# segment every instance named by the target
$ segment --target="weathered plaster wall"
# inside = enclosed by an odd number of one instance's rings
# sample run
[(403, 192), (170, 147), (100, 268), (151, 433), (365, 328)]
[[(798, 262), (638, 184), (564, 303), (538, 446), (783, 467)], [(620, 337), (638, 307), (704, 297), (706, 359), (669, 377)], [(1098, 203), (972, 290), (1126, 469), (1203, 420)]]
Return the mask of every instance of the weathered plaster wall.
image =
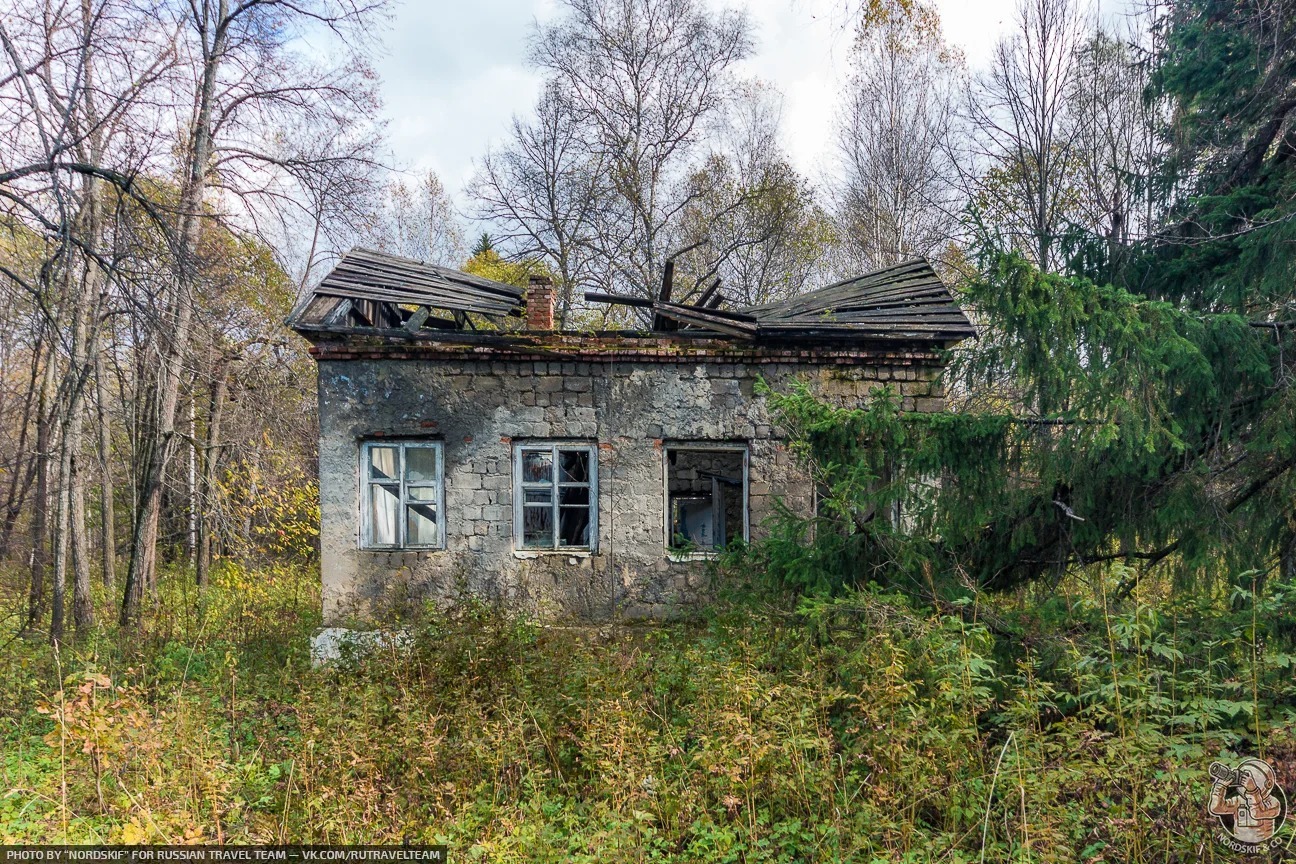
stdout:
[[(760, 375), (776, 389), (801, 376), (834, 401), (852, 402), (883, 382), (898, 387), (912, 410), (940, 410), (940, 395), (932, 381), (939, 369), (930, 355), (905, 355), (886, 359), (834, 356), (823, 358), (710, 354), (663, 357), (622, 355), (564, 360), (422, 352), (319, 350), (321, 540), (325, 623), (336, 624), (392, 617), (408, 602), (424, 597), (450, 599), (467, 593), (512, 604), (541, 615), (592, 619), (665, 615), (708, 594), (705, 562), (671, 560), (665, 549), (664, 443), (743, 442), (749, 446), (750, 531), (755, 538), (777, 495), (797, 512), (811, 511), (813, 486), (780, 441), (781, 433), (754, 387)], [(571, 440), (598, 443), (599, 549), (594, 553), (514, 553), (512, 533), (512, 443), (529, 439)], [(359, 549), (360, 441), (386, 436), (429, 438), (444, 441), (446, 549), (434, 551), (384, 552)]]

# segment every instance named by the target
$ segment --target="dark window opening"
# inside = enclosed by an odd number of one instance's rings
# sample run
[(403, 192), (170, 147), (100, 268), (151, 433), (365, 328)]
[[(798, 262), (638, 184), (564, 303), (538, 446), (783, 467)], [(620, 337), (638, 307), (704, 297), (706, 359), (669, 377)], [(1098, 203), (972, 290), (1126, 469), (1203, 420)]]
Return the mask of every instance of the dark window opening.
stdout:
[(747, 480), (746, 449), (730, 447), (668, 447), (666, 451), (666, 484), (668, 531), (668, 549), (678, 553), (718, 551), (733, 541), (747, 539)]

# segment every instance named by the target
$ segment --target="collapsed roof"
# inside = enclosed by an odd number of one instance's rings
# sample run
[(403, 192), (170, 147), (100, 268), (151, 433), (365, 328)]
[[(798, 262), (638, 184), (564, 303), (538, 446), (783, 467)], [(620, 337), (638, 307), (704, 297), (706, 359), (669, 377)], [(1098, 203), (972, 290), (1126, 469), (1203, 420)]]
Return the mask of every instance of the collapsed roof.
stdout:
[[(761, 342), (817, 341), (886, 341), (953, 343), (977, 333), (931, 265), (923, 259), (915, 259), (776, 302), (729, 310), (716, 280), (692, 304), (671, 301), (672, 261), (667, 263), (657, 299), (596, 293), (585, 293), (586, 301), (630, 306), (652, 312), (652, 333)], [(457, 341), (474, 335), (500, 337), (502, 320), (525, 316), (525, 291), (518, 287), (384, 253), (358, 248), (349, 252), (292, 314), (287, 323), (302, 334), (370, 335)], [(473, 315), (493, 321), (483, 326)]]

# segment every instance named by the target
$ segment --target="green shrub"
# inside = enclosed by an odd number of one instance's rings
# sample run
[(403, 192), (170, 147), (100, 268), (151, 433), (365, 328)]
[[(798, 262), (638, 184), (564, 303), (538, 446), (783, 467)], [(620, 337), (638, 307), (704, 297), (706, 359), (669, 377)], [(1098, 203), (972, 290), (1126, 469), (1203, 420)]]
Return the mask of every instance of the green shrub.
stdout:
[(388, 648), (330, 668), (311, 669), (306, 645), (318, 622), (315, 573), (288, 567), (252, 573), (226, 566), (200, 597), (185, 586), (186, 574), (169, 574), (142, 632), (122, 640), (109, 630), (54, 655), (44, 643), (17, 642), (0, 659), (3, 717), (0, 841), (446, 842), (460, 861), (981, 861), (1008, 861), (1193, 861), (1210, 843), (1205, 765), (1227, 748), (1263, 754), (1288, 767), (1296, 756), (1289, 666), (1271, 623), (1290, 616), (1291, 586), (1273, 585), (1255, 600), (1258, 642), (1251, 642), (1252, 597), (1239, 597), (1226, 614), (1198, 602), (1115, 611), (1084, 592), (1042, 603), (1001, 601), (995, 610), (970, 604), (935, 611), (894, 593), (863, 591), (799, 600), (759, 590), (710, 608), (699, 622), (582, 630), (542, 626), (476, 603), (413, 622), (409, 649)]

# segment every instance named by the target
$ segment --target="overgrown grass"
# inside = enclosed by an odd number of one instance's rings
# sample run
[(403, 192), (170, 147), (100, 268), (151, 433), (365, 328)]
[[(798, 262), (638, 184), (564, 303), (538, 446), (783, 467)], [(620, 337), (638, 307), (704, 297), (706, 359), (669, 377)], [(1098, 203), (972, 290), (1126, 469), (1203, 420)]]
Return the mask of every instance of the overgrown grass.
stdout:
[[(999, 609), (993, 633), (973, 608), (941, 614), (874, 591), (800, 603), (756, 593), (710, 608), (702, 620), (651, 627), (549, 628), (474, 605), (412, 624), (413, 646), (311, 669), (307, 639), (318, 625), (316, 573), (303, 569), (223, 567), (200, 598), (180, 574), (170, 574), (142, 632), (126, 638), (110, 629), (56, 653), (39, 641), (16, 641), (0, 656), (1, 838), (4, 842), (445, 842), (460, 861), (1169, 861), (1226, 860), (1206, 815), (1207, 763), (1232, 748), (1269, 757), (1295, 793), (1296, 756), (1289, 657), (1207, 610), (1156, 613), (1137, 604), (1117, 613), (1097, 599), (1062, 594), (1031, 611)], [(1266, 619), (1291, 621), (1288, 594), (1267, 593)]]

